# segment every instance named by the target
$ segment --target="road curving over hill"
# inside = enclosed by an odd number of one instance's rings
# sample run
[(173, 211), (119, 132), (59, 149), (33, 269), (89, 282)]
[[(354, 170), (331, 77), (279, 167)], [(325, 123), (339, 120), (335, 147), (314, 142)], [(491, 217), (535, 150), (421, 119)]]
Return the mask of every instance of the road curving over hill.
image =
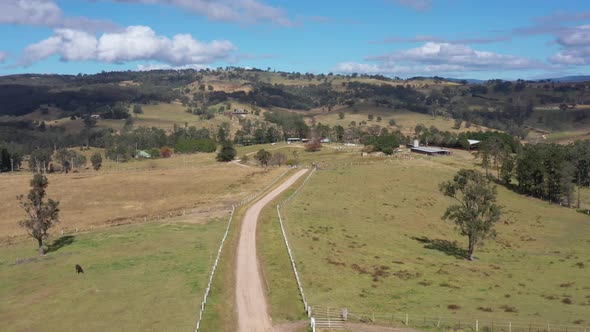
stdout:
[(268, 312), (267, 303), (263, 289), (263, 283), (259, 268), (256, 250), (256, 230), (258, 218), (262, 210), (265, 206), (293, 184), (308, 171), (305, 169), (297, 172), (286, 181), (252, 205), (246, 212), (242, 221), (237, 251), (236, 282), (236, 304), (238, 320), (238, 332), (269, 332), (273, 331), (271, 320)]

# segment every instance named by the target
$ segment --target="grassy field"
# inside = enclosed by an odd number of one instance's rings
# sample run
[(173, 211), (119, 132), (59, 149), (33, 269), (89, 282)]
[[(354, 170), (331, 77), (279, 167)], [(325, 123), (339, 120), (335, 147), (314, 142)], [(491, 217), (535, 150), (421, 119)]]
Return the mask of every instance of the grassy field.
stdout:
[[(72, 230), (76, 228), (82, 229), (125, 222), (143, 221), (144, 217), (153, 218), (159, 215), (163, 217), (182, 209), (187, 209), (187, 213), (199, 213), (204, 218), (217, 216), (227, 210), (229, 205), (246, 197), (275, 179), (282, 171), (275, 168), (265, 170), (258, 168), (250, 168), (232, 164), (208, 164), (207, 158), (213, 158), (212, 154), (187, 156), (188, 162), (183, 161), (182, 157), (167, 159), (120, 164), (122, 168), (115, 172), (98, 172), (90, 171), (82, 173), (58, 174), (49, 174), (48, 196), (59, 201), (61, 210), (60, 216), (61, 222), (57, 227), (55, 233), (60, 229)], [(15, 196), (28, 193), (31, 175), (24, 172), (18, 175), (4, 176), (0, 182), (0, 237), (19, 236), (24, 234), (24, 230), (18, 226), (17, 221), (24, 217), (24, 212), (18, 207)], [(205, 165), (193, 167), (189, 160), (202, 161)], [(134, 167), (141, 171), (132, 171)]]
[[(226, 216), (203, 223), (196, 223), (189, 217), (170, 223), (152, 223), (122, 226), (89, 233), (66, 236), (54, 241), (49, 254), (39, 259), (33, 241), (24, 241), (8, 246), (0, 246), (0, 319), (3, 331), (63, 330), (76, 331), (188, 331), (194, 329), (211, 266), (226, 224)], [(74, 264), (80, 264), (85, 270), (84, 274), (76, 275)]]
[[(186, 125), (209, 129), (211, 133), (216, 133), (218, 126), (225, 122), (230, 123), (230, 129), (233, 133), (239, 128), (239, 124), (236, 118), (232, 119), (222, 114), (217, 114), (213, 119), (205, 120), (196, 115), (191, 114), (186, 112), (187, 107), (177, 102), (172, 103), (161, 103), (153, 105), (142, 105), (143, 114), (132, 115), (135, 127), (153, 127), (172, 130), (175, 125), (182, 128)], [(72, 120), (68, 117), (56, 120), (48, 121), (48, 125), (55, 125), (64, 127), (69, 132), (78, 132), (84, 128), (84, 124), (82, 119)], [(122, 129), (126, 120), (114, 119), (102, 119), (97, 122), (97, 127), (110, 128), (117, 130)], [(245, 108), (249, 110), (252, 107), (233, 102), (232, 108)], [(43, 119), (34, 112), (29, 118), (38, 120)], [(253, 121), (260, 117), (253, 115), (245, 115)]]
[[(367, 121), (367, 126), (378, 125), (392, 129), (400, 129), (405, 135), (413, 135), (415, 126), (421, 124), (428, 127), (434, 126), (440, 130), (454, 132), (473, 131), (486, 130), (486, 128), (474, 125), (469, 128), (465, 128), (464, 125), (458, 130), (453, 128), (454, 124), (454, 119), (446, 119), (440, 116), (434, 118), (430, 115), (402, 110), (396, 110), (363, 104), (358, 106), (355, 110), (349, 107), (337, 108), (330, 112), (321, 113), (313, 112), (317, 123), (327, 124), (331, 126), (338, 125), (348, 128), (351, 121), (355, 121), (358, 127), (361, 121)], [(389, 119), (394, 119), (397, 126), (389, 126)], [(345, 119), (339, 119), (339, 112), (345, 112)], [(368, 114), (374, 115), (373, 121), (368, 120)], [(378, 116), (382, 117), (382, 121), (377, 121)], [(312, 117), (309, 117), (309, 123)]]
[[(570, 324), (577, 323), (589, 325), (588, 310), (590, 303), (590, 281), (587, 271), (590, 267), (590, 220), (588, 216), (499, 188), (499, 202), (505, 209), (497, 228), (498, 236), (476, 250), (477, 261), (469, 262), (462, 258), (467, 240), (457, 234), (452, 223), (441, 220), (441, 216), (451, 201), (439, 193), (437, 184), (452, 177), (459, 168), (472, 165), (472, 157), (464, 152), (456, 152), (452, 157), (397, 159), (367, 165), (330, 167), (319, 170), (299, 195), (283, 210), (286, 220), (287, 230), (308, 299), (313, 304), (349, 308), (349, 312), (376, 313), (408, 312), (414, 314), (453, 317)], [(280, 299), (292, 298), (293, 287), (279, 286), (291, 278), (293, 273), (275, 260), (264, 260), (270, 285), (276, 285), (270, 292), (274, 319), (290, 319), (300, 314), (295, 304), (285, 305)], [(276, 220), (265, 224), (260, 243), (272, 243), (262, 254), (268, 257), (286, 257), (285, 248), (274, 244), (278, 237)], [(268, 210), (265, 218), (272, 218), (273, 211)]]

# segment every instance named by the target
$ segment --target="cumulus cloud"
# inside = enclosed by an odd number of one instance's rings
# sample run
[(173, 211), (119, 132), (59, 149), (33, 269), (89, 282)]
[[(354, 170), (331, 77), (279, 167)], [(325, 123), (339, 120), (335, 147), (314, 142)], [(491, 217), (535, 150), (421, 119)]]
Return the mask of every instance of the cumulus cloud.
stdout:
[(442, 37), (427, 35), (419, 35), (412, 37), (399, 37), (395, 36), (386, 38), (382, 40), (369, 41), (369, 44), (382, 44), (405, 43), (433, 42), (440, 43), (463, 44), (484, 44), (501, 42), (511, 40), (511, 36), (503, 35), (492, 37), (476, 37), (457, 39), (447, 39)]
[(473, 49), (465, 45), (446, 43), (428, 42), (419, 47), (403, 50), (383, 55), (368, 57), (364, 59), (373, 63), (344, 62), (335, 66), (334, 71), (339, 72), (352, 72), (394, 74), (402, 75), (407, 74), (427, 74), (452, 73), (470, 71), (497, 70), (522, 70), (543, 68), (545, 64), (525, 58), (512, 55), (507, 55)]
[(215, 1), (207, 0), (110, 0), (116, 2), (171, 5), (204, 16), (213, 21), (226, 21), (244, 23), (251, 23), (270, 22), (285, 26), (290, 26), (294, 24), (288, 17), (286, 12), (282, 9), (264, 4), (256, 0), (219, 0)]
[(64, 16), (62, 11), (54, 1), (46, 0), (5, 0), (0, 2), (0, 24), (30, 25), (43, 26), (54, 28), (64, 28), (91, 31), (107, 30), (109, 31), (117, 29), (117, 25), (109, 21), (95, 20), (83, 17), (70, 17)]
[(550, 58), (550, 61), (557, 64), (566, 65), (586, 65), (590, 64), (590, 25), (582, 25), (562, 31), (558, 34), (556, 42), (562, 46), (562, 50), (557, 53)]
[(174, 66), (169, 64), (157, 63), (153, 63), (151, 64), (139, 64), (136, 68), (140, 71), (163, 70), (179, 70), (192, 69), (197, 70), (210, 69), (211, 67), (206, 65), (198, 64), (191, 64), (179, 66)]
[(153, 60), (174, 66), (181, 66), (191, 64), (206, 64), (228, 57), (236, 48), (232, 43), (226, 40), (215, 40), (208, 43), (199, 41), (187, 34), (178, 34), (171, 39), (167, 37), (158, 35), (150, 28), (145, 26), (131, 26), (120, 32), (105, 33), (99, 38), (87, 32), (68, 29), (57, 29), (51, 37), (31, 45), (26, 48), (19, 64), (25, 66), (57, 54), (62, 61), (95, 61), (111, 63), (122, 63), (130, 61), (147, 60)]
[(0, 63), (1, 63), (5, 62), (8, 57), (8, 54), (6, 52), (0, 51)]
[(525, 58), (511, 55), (505, 55), (491, 52), (475, 50), (465, 45), (445, 43), (427, 42), (422, 46), (415, 48), (400, 51), (384, 55), (377, 56), (366, 58), (369, 60), (373, 60), (385, 62), (404, 61), (427, 65), (435, 65), (444, 64), (457, 65), (472, 69), (489, 69), (491, 66), (499, 69), (527, 69), (535, 65), (535, 62)]

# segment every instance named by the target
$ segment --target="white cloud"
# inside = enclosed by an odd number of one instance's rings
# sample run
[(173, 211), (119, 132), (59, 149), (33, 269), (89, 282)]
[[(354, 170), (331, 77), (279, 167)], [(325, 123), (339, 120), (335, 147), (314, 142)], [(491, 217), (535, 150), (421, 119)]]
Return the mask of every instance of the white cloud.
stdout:
[(500, 54), (486, 51), (475, 50), (465, 45), (446, 43), (429, 42), (419, 47), (398, 51), (383, 55), (365, 58), (373, 63), (344, 62), (337, 64), (333, 70), (337, 72), (349, 73), (356, 72), (360, 73), (406, 75), (453, 73), (472, 71), (492, 70), (496, 71), (537, 69), (545, 67), (545, 64), (518, 56)]
[(271, 22), (285, 26), (290, 26), (294, 24), (288, 17), (286, 12), (282, 9), (264, 4), (256, 0), (218, 0), (214, 1), (208, 0), (111, 0), (116, 2), (133, 3), (156, 4), (169, 5), (177, 7), (205, 16), (209, 19), (215, 21), (227, 21), (243, 23), (250, 23)]
[(54, 28), (66, 28), (89, 31), (108, 30), (114, 30), (117, 26), (111, 22), (91, 19), (83, 17), (68, 17), (64, 16), (62, 11), (54, 1), (46, 0), (2, 0), (0, 3), (0, 24), (30, 25), (43, 26)]
[(471, 69), (488, 69), (492, 68), (499, 69), (527, 69), (540, 65), (538, 62), (525, 58), (512, 55), (506, 55), (485, 51), (476, 50), (466, 45), (446, 43), (429, 42), (419, 47), (395, 52), (385, 55), (370, 57), (367, 59), (383, 62), (407, 62), (428, 65), (438, 65), (442, 64), (462, 66)]
[(138, 64), (137, 69), (141, 71), (162, 70), (177, 70), (192, 69), (196, 70), (211, 69), (211, 67), (206, 65), (198, 64), (191, 64), (179, 66), (174, 66), (167, 64), (158, 63), (155, 63), (151, 64)]
[(171, 39), (167, 37), (157, 35), (151, 28), (144, 26), (130, 26), (121, 32), (105, 33), (98, 39), (93, 35), (86, 32), (68, 29), (57, 29), (51, 37), (27, 47), (20, 62), (21, 65), (28, 65), (54, 55), (58, 55), (62, 61), (97, 61), (111, 63), (119, 63), (142, 60), (153, 60), (175, 66), (210, 63), (228, 57), (236, 48), (231, 42), (224, 40), (215, 40), (209, 43), (200, 42), (187, 34), (178, 34)]
[(0, 51), (0, 63), (1, 63), (5, 62), (8, 57), (8, 54), (6, 52)]
[(550, 61), (557, 64), (566, 65), (586, 65), (590, 64), (590, 25), (583, 25), (567, 29), (560, 32), (557, 37), (557, 43), (562, 46), (563, 49), (551, 57), (550, 56)]

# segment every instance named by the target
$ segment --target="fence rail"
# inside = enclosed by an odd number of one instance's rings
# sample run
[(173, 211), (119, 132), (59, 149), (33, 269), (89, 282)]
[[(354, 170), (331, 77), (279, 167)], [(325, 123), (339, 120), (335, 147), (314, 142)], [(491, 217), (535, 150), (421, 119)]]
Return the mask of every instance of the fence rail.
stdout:
[[(486, 318), (480, 319), (477, 318), (451, 317), (432, 315), (423, 315), (399, 312), (387, 313), (376, 313), (378, 312), (364, 313), (352, 312), (347, 309), (339, 309), (320, 306), (312, 306), (313, 312), (328, 312), (340, 314), (347, 322), (362, 323), (391, 327), (402, 328), (437, 329), (448, 329), (481, 332), (590, 332), (590, 326), (579, 325), (555, 324), (548, 322), (527, 322), (514, 320)], [(315, 322), (317, 327), (317, 317), (315, 317)]]
[[(280, 212), (280, 208), (288, 203), (292, 198), (296, 196), (299, 192), (307, 183), (316, 170), (316, 168), (312, 168), (310, 173), (299, 187), (288, 197), (284, 201), (277, 205), (276, 209), (282, 233), (289, 257), (293, 271), (295, 276), (298, 287), (299, 292), (306, 312), (309, 318), (312, 315), (311, 308), (308, 304), (303, 288), (301, 281), (292, 252), (286, 233), (282, 216)], [(312, 318), (312, 328), (314, 328), (315, 324)]]

